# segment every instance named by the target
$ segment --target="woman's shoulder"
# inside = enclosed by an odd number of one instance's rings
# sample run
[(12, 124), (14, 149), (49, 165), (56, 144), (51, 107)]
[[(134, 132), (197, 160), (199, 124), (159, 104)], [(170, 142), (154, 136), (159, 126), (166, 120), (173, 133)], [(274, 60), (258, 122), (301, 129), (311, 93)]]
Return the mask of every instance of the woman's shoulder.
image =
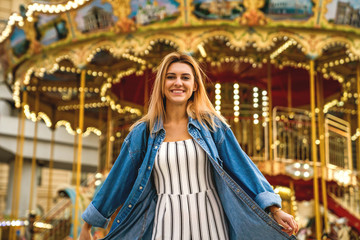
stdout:
[(127, 136), (126, 139), (127, 140), (129, 141), (130, 139), (139, 138), (139, 137), (142, 138), (147, 131), (148, 127), (148, 123), (146, 122), (139, 122), (141, 123), (137, 123), (132, 129)]
[(221, 116), (221, 117), (214, 115), (212, 117), (214, 124), (213, 123), (211, 127), (210, 125), (210, 129), (216, 132), (217, 131), (225, 131), (229, 128), (229, 124), (225, 121), (227, 120)]

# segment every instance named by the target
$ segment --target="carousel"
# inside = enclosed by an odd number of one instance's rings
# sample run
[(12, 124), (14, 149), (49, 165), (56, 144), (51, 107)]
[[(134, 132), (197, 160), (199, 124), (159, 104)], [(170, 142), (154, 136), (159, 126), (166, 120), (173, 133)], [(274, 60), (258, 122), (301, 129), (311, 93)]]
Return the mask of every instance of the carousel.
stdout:
[[(15, 230), (25, 226), (8, 224), (19, 219), (19, 193), (24, 186), (20, 185), (22, 173), (22, 150), (24, 138), (25, 119), (31, 119), (35, 125), (32, 170), (34, 176), (37, 165), (37, 124), (43, 121), (54, 133), (61, 127), (74, 136), (73, 183), (74, 190), (64, 208), (69, 213), (49, 207), (48, 212), (60, 211), (62, 217), (36, 216), (34, 227), (39, 238), (62, 239), (66, 237), (77, 238), (81, 221), (80, 217), (84, 202), (88, 203), (115, 160), (130, 126), (146, 112), (157, 66), (165, 55), (174, 51), (186, 52), (198, 59), (206, 74), (207, 92), (217, 111), (227, 119), (243, 149), (257, 165), (283, 200), (283, 208), (296, 217), (308, 238), (319, 239), (333, 232), (333, 228), (339, 227), (338, 219), (346, 219), (350, 235), (358, 238), (360, 231), (360, 193), (358, 179), (360, 164), (360, 114), (359, 107), (360, 87), (360, 7), (358, 1), (324, 0), (242, 0), (226, 1), (204, 0), (188, 1), (180, 0), (85, 0), (35, 1), (10, 16), (5, 29), (0, 36), (1, 65), (5, 72), (6, 82), (13, 95), (14, 105), (19, 113), (18, 143), (15, 165), (11, 215), (2, 218), (3, 239), (15, 239)], [(82, 140), (89, 134), (97, 134), (99, 141), (99, 154), (92, 159), (97, 165), (97, 169), (88, 185), (80, 184), (82, 169)], [(49, 157), (49, 182), (53, 179), (51, 172), (55, 164)]]

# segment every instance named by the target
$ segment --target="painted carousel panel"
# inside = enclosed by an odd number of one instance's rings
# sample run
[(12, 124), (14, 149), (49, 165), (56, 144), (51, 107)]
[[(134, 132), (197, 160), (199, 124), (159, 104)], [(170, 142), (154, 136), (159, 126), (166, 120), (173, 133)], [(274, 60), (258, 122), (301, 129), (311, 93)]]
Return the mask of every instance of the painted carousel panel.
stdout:
[(13, 32), (10, 37), (10, 44), (12, 51), (13, 55), (18, 58), (22, 56), (26, 53), (29, 48), (30, 43), (28, 39), (26, 37), (25, 31), (17, 27), (15, 27)]
[(132, 19), (136, 24), (143, 26), (150, 25), (156, 23), (164, 22), (168, 23), (174, 22), (180, 15), (179, 3), (174, 0), (131, 0), (131, 12), (128, 17)]
[(81, 33), (85, 34), (97, 32), (102, 31), (107, 31), (113, 27), (118, 19), (114, 14), (113, 6), (109, 3), (100, 0), (96, 0), (77, 11), (75, 18), (75, 23), (76, 21), (77, 28)]
[(294, 21), (303, 21), (307, 20), (314, 15), (313, 9), (314, 5), (313, 0), (305, 0), (301, 1), (297, 0), (266, 0), (263, 8), (259, 9), (264, 12), (267, 17), (275, 21), (289, 20)]
[(331, 26), (336, 27), (336, 25), (344, 26), (348, 26), (354, 28), (360, 28), (360, 1), (356, 0), (328, 0), (325, 8), (326, 12), (324, 16), (326, 20)]
[(66, 20), (65, 19), (62, 15), (54, 14), (53, 15), (39, 14), (37, 17), (37, 21), (34, 22), (34, 26), (36, 34), (36, 40), (40, 42), (43, 45), (47, 46), (53, 43), (67, 38), (69, 32)]
[(200, 19), (211, 20), (233, 20), (238, 17), (241, 17), (246, 10), (242, 0), (229, 1), (227, 0), (223, 1), (207, 0), (195, 0), (191, 3), (194, 7), (193, 13), (196, 17)]

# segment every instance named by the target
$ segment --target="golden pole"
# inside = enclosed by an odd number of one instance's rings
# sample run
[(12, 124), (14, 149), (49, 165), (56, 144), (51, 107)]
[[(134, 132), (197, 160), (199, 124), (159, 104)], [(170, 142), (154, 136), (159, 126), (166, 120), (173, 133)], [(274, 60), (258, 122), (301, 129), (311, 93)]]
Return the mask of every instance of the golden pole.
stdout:
[(325, 232), (329, 233), (330, 230), (328, 224), (328, 210), (327, 197), (326, 176), (327, 176), (326, 171), (325, 150), (325, 143), (324, 118), (324, 114), (323, 110), (324, 106), (323, 95), (323, 78), (318, 78), (317, 84), (317, 100), (319, 112), (318, 117), (318, 122), (320, 145), (320, 150), (321, 172), (321, 181), (322, 195), (324, 211), (324, 220)]
[(291, 74), (289, 70), (288, 75), (288, 82), (287, 86), (288, 86), (287, 92), (288, 108), (291, 109), (292, 107), (292, 85)]
[(111, 150), (112, 146), (111, 142), (112, 128), (112, 110), (110, 106), (108, 107), (107, 116), (107, 143), (106, 158), (105, 167), (105, 171), (109, 171), (110, 167), (110, 164), (112, 152)]
[(81, 167), (82, 145), (82, 137), (84, 121), (84, 100), (85, 96), (84, 94), (85, 82), (86, 74), (85, 70), (81, 70), (81, 85), (79, 90), (80, 94), (80, 99), (79, 120), (79, 124), (78, 145), (77, 166), (76, 191), (75, 210), (74, 225), (74, 229), (73, 227), (74, 232), (73, 239), (77, 239), (78, 235), (78, 224), (79, 226), (78, 220), (79, 210), (80, 188), (80, 181)]
[[(357, 70), (357, 92), (358, 96), (357, 101), (357, 113), (358, 127), (356, 131), (360, 131), (360, 63), (358, 63)], [(358, 137), (357, 141), (358, 145), (357, 150), (357, 168), (358, 174), (360, 171), (360, 137)]]
[[(357, 106), (358, 110), (357, 112), (358, 122), (358, 126), (357, 131), (360, 131), (360, 63), (358, 63), (357, 70), (357, 92), (358, 94), (357, 103), (358, 101)], [(357, 162), (357, 169), (359, 173), (360, 171), (360, 138), (358, 138), (357, 141), (358, 145)]]
[[(103, 134), (99, 136), (99, 142), (98, 140), (99, 148), (98, 163), (97, 172), (103, 172), (102, 164), (101, 160), (102, 156), (102, 150), (101, 152), (102, 146), (102, 140), (104, 135)], [(98, 129), (102, 131), (103, 129), (102, 127), (103, 123), (102, 121), (103, 117), (103, 113), (102, 108), (99, 108), (99, 112), (98, 125)]]
[(145, 73), (145, 79), (144, 96), (144, 112), (145, 114), (148, 110), (149, 98), (149, 89), (148, 91), (149, 85), (149, 74), (147, 70)]
[(17, 143), (17, 147), (15, 157), (14, 169), (13, 186), (12, 199), (11, 218), (13, 218), (15, 213), (15, 204), (13, 204), (15, 201), (16, 195), (17, 179), (19, 159), (20, 144), (20, 137), (22, 129), (22, 119), (24, 115), (21, 108), (18, 115), (18, 126)]
[[(291, 74), (289, 70), (288, 73), (288, 82), (287, 87), (288, 85), (287, 93), (289, 114), (291, 114), (292, 102), (292, 83)], [(295, 157), (293, 153), (293, 143), (292, 139), (293, 133), (292, 135), (291, 131), (288, 131), (289, 141), (289, 153), (288, 155), (290, 159), (294, 158)], [(290, 130), (291, 128), (291, 121), (290, 124)]]
[[(36, 171), (36, 160), (37, 146), (38, 126), (38, 124), (39, 120), (37, 116), (35, 123), (34, 130), (33, 150), (32, 164), (31, 171), (31, 175), (30, 192), (29, 211), (29, 213), (31, 213), (33, 209), (34, 188), (34, 184)], [(39, 110), (39, 92), (36, 92), (35, 107), (35, 113), (38, 114)]]
[(270, 59), (268, 59), (267, 68), (267, 86), (269, 102), (269, 117), (268, 115), (269, 121), (269, 159), (271, 162), (271, 169), (272, 175), (274, 172), (273, 151), (273, 144), (272, 137), (273, 139), (272, 126), (272, 92), (271, 88), (272, 84), (271, 67)]
[(293, 201), (292, 196), (296, 195), (295, 194), (294, 181), (291, 179), (290, 178), (290, 182), (289, 184), (291, 191), (291, 198), (290, 203), (291, 201), (290, 209), (290, 213), (293, 217), (295, 214), (293, 207), (292, 202)]
[(312, 58), (310, 61), (310, 83), (311, 117), (311, 132), (312, 136), (311, 140), (313, 167), (313, 173), (314, 171), (313, 177), (314, 195), (315, 211), (316, 233), (316, 239), (321, 239), (321, 229), (319, 205), (319, 197), (318, 180), (317, 157), (317, 147), (315, 142), (316, 140), (316, 126), (315, 103), (315, 86), (314, 65), (314, 61)]
[(76, 129), (77, 123), (77, 112), (75, 109), (74, 114), (74, 130), (75, 128), (74, 141), (73, 157), (72, 172), (72, 179), (71, 184), (74, 185), (76, 184), (76, 168), (77, 150), (77, 138), (78, 138)]
[(76, 168), (77, 152), (77, 143), (78, 135), (77, 137), (77, 132), (75, 129), (74, 140), (73, 158), (72, 171), (72, 180), (71, 184), (74, 185), (76, 184)]
[[(25, 117), (24, 108), (27, 103), (27, 93), (25, 90), (23, 93), (23, 99), (22, 108), (20, 109), (19, 116), (20, 117), (19, 121), (18, 130), (20, 133), (17, 137), (17, 150), (15, 158), (14, 171), (12, 201), (13, 199), (12, 203), (11, 218), (15, 220), (18, 218), (19, 197), (20, 193), (22, 172), (23, 158), (23, 149), (24, 137), (25, 121)], [(15, 231), (14, 227), (10, 227), (9, 235), (9, 239), (12, 240), (16, 238)]]
[[(17, 178), (18, 176), (17, 183), (16, 193), (15, 210), (15, 218), (18, 218), (18, 211), (20, 195), (21, 183), (22, 174), (23, 162), (23, 152), (24, 140), (25, 120), (25, 114), (22, 114), (22, 120), (21, 118), (22, 124), (20, 139), (20, 148), (18, 166), (18, 173)], [(27, 103), (27, 93), (28, 92), (24, 91), (23, 96), (23, 105), (24, 107)]]
[(52, 193), (52, 189), (53, 171), (54, 153), (55, 134), (55, 129), (51, 129), (51, 140), (50, 153), (49, 170), (49, 179), (48, 192), (47, 207), (47, 211), (49, 211), (51, 206)]

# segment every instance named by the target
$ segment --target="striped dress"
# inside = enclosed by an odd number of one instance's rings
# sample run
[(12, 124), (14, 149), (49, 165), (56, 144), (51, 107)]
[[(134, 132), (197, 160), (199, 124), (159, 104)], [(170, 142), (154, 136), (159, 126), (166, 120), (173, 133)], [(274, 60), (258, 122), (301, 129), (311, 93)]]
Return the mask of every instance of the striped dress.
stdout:
[(192, 138), (187, 140), (174, 142), (163, 142), (156, 156), (154, 166), (154, 180), (158, 196), (158, 200), (156, 208), (152, 239), (157, 240), (161, 239), (172, 240), (204, 239), (223, 240), (229, 239), (224, 214), (220, 200), (215, 189), (211, 173), (210, 164), (204, 151)]

